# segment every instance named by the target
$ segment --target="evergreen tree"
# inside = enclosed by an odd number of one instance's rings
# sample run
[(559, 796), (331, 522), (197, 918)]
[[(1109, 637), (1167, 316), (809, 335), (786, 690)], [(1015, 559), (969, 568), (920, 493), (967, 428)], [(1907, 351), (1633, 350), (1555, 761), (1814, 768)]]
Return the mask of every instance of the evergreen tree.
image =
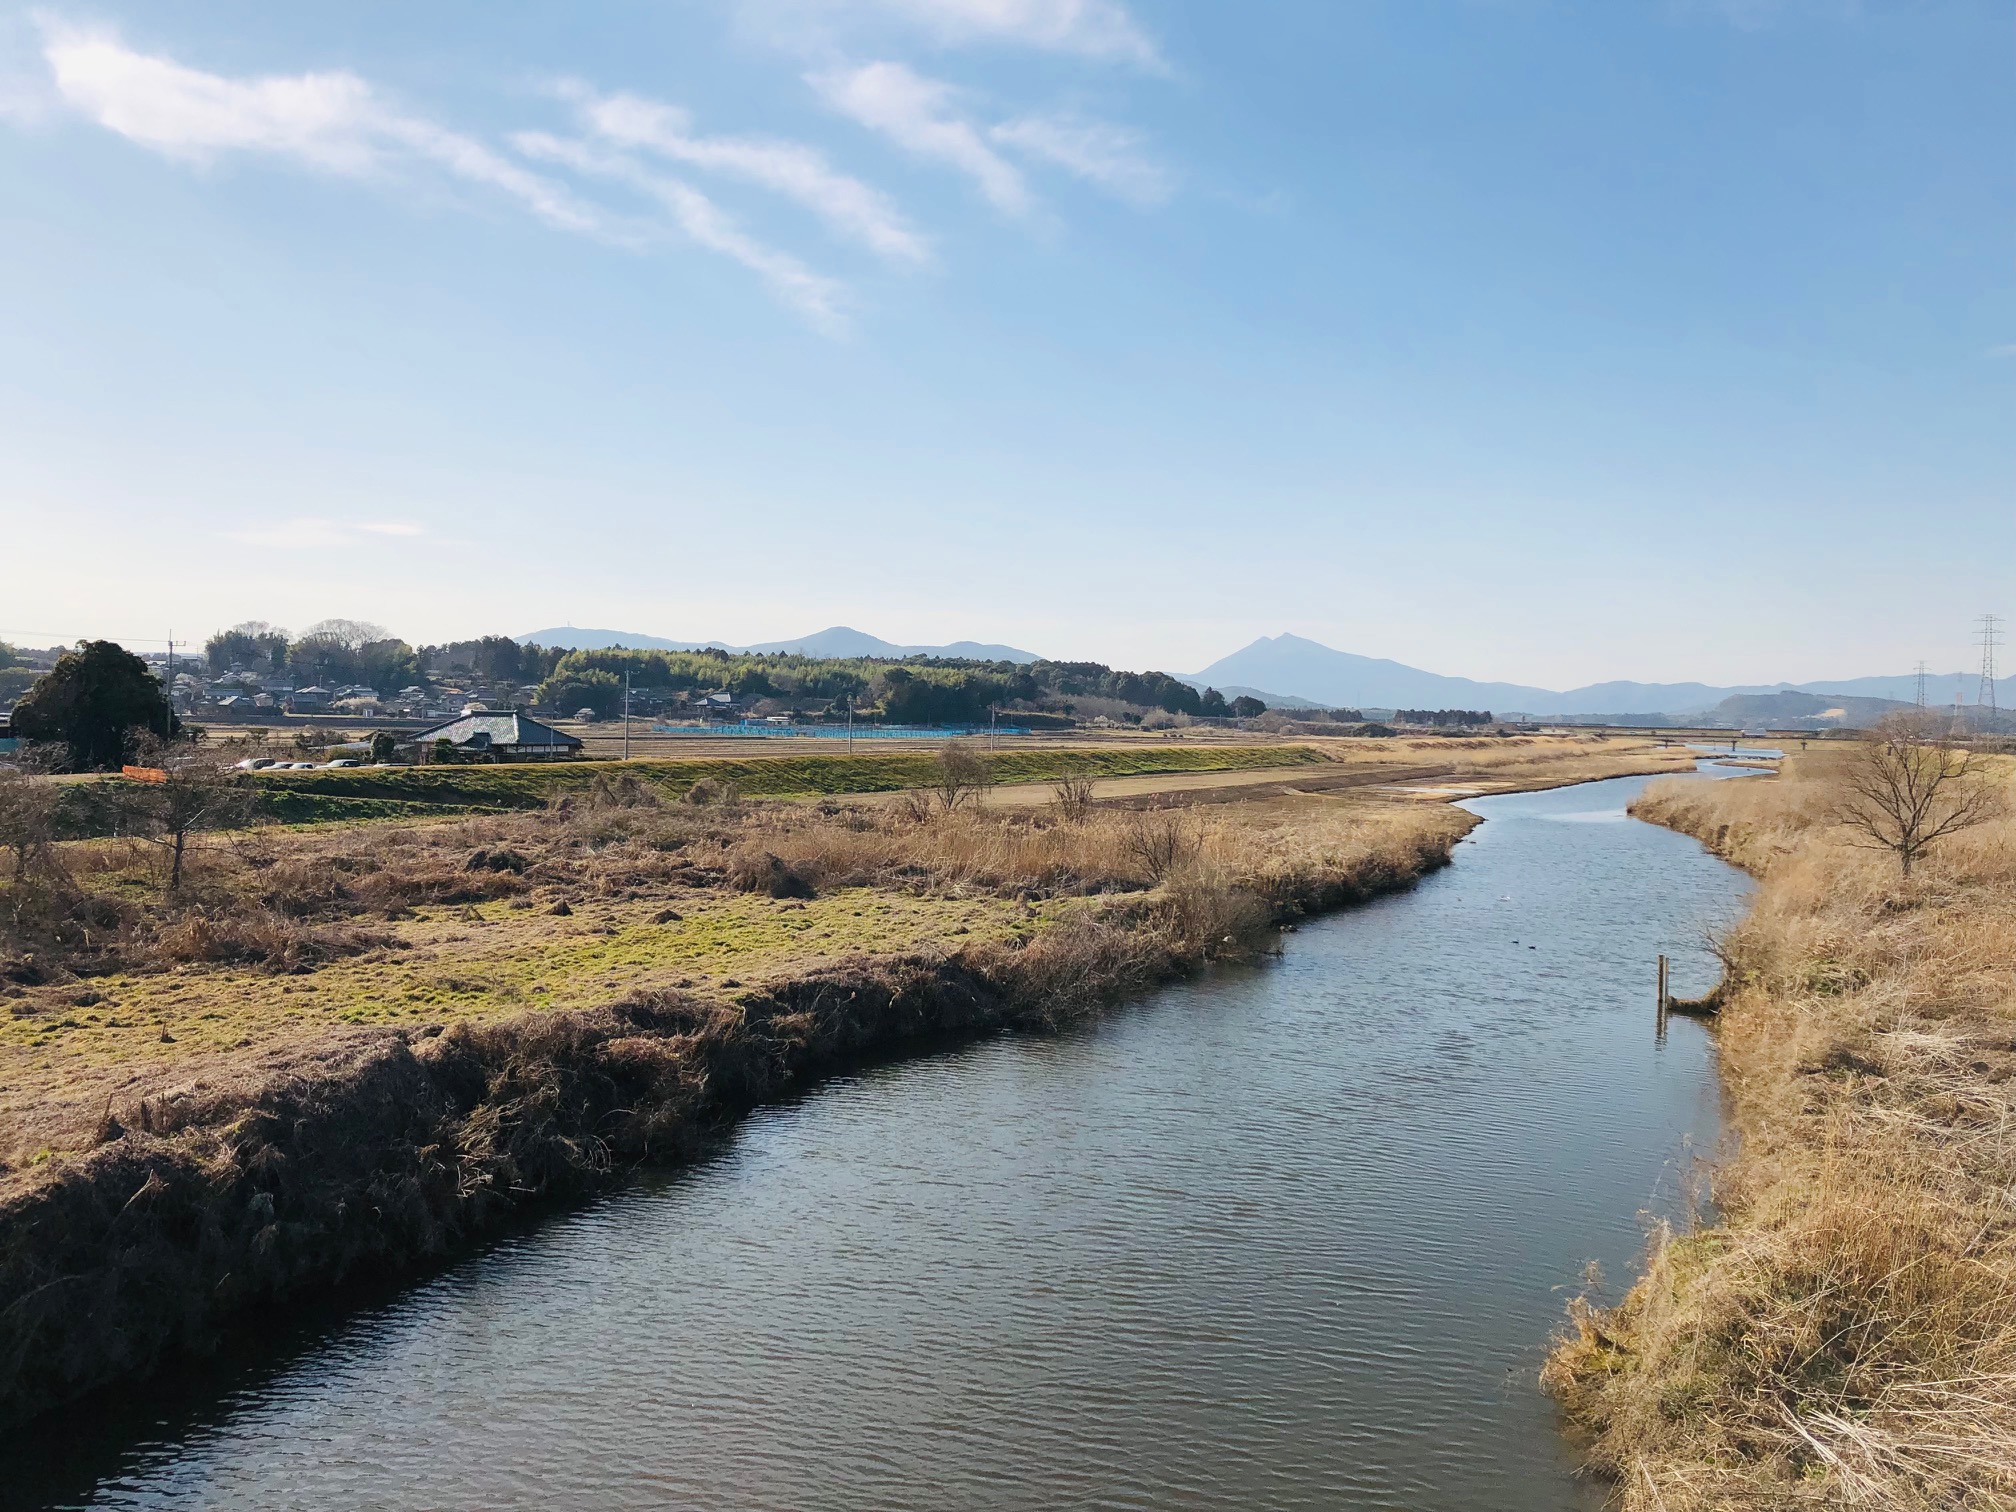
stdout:
[(110, 641), (84, 641), (76, 651), (65, 653), (50, 672), (36, 682), (13, 711), (13, 732), (26, 739), (60, 744), (65, 750), (64, 766), (73, 771), (103, 770), (120, 766), (136, 733), (171, 737), (181, 730), (157, 677), (140, 658)]

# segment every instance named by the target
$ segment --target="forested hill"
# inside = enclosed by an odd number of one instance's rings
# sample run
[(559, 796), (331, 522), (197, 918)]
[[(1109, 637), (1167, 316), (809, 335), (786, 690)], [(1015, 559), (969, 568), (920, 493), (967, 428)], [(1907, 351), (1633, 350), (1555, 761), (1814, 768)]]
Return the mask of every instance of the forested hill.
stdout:
[(540, 686), (539, 701), (546, 706), (604, 708), (620, 703), (624, 673), (629, 673), (632, 692), (679, 692), (720, 689), (746, 699), (776, 699), (799, 705), (839, 706), (851, 702), (856, 710), (900, 723), (975, 723), (985, 721), (991, 708), (1083, 712), (1086, 703), (1190, 715), (1221, 715), (1231, 712), (1229, 703), (1212, 689), (1201, 690), (1168, 673), (1120, 671), (1097, 663), (1038, 661), (1026, 664), (953, 658), (818, 658), (789, 654), (610, 649), (567, 652)]

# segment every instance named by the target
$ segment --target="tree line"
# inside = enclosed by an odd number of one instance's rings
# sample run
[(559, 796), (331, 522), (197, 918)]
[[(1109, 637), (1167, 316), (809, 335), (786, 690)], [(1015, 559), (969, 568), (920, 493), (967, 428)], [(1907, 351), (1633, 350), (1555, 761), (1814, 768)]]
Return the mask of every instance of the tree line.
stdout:
[(262, 621), (249, 621), (215, 633), (204, 644), (205, 661), (214, 676), (237, 670), (272, 676), (291, 674), (295, 679), (331, 685), (361, 685), (387, 695), (427, 681), (460, 676), (491, 682), (532, 685), (549, 678), (567, 651), (525, 644), (500, 635), (416, 648), (383, 627), (364, 621), (328, 618), (311, 626), (299, 636)]
[(682, 651), (613, 649), (567, 651), (538, 689), (540, 704), (570, 710), (582, 706), (604, 715), (620, 711), (626, 672), (633, 693), (661, 694), (719, 689), (741, 698), (850, 706), (894, 723), (950, 724), (986, 722), (990, 710), (1052, 708), (1069, 713), (1075, 699), (1103, 699), (1143, 709), (1202, 717), (1253, 717), (1266, 711), (1264, 701), (1246, 696), (1228, 700), (1216, 689), (1201, 690), (1167, 673), (1120, 671), (1098, 663), (1041, 661), (1026, 664), (918, 657), (895, 661), (866, 658), (813, 658), (790, 653), (731, 653), (717, 649)]
[(1075, 699), (1106, 699), (1140, 709), (1207, 718), (1250, 718), (1266, 711), (1263, 700), (1195, 687), (1168, 673), (1119, 670), (1094, 662), (1039, 661), (1032, 664), (945, 659), (813, 658), (790, 653), (732, 653), (715, 647), (690, 651), (625, 648), (565, 651), (495, 636), (417, 647), (369, 622), (330, 618), (299, 634), (256, 620), (215, 632), (204, 645), (212, 675), (234, 670), (274, 675), (284, 673), (327, 685), (361, 685), (389, 695), (411, 685), (457, 677), (536, 688), (539, 705), (570, 711), (585, 707), (604, 717), (621, 711), (625, 673), (634, 693), (659, 696), (694, 691), (725, 691), (742, 698), (844, 706), (901, 723), (979, 723), (995, 708), (1069, 707)]

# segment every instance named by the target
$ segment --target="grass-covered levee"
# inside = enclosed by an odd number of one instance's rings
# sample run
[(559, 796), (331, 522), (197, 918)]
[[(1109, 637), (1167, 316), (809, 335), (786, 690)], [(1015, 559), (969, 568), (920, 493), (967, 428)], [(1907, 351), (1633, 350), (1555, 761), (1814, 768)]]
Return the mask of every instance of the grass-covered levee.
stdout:
[(740, 1111), (861, 1055), (923, 1039), (1055, 1026), (1120, 993), (1260, 947), (1273, 923), (1403, 886), (1444, 861), (1471, 818), (1441, 805), (1300, 797), (1179, 811), (1101, 809), (1067, 786), (1056, 806), (996, 810), (932, 799), (883, 804), (750, 800), (713, 781), (674, 801), (657, 782), (606, 773), (527, 812), (238, 832), (190, 853), (180, 887), (168, 891), (157, 846), (115, 837), (42, 847), (0, 885), (0, 1421), (17, 1422), (104, 1383), (133, 1378), (295, 1298), (449, 1253), (529, 1205), (587, 1191), (633, 1162), (682, 1158)]

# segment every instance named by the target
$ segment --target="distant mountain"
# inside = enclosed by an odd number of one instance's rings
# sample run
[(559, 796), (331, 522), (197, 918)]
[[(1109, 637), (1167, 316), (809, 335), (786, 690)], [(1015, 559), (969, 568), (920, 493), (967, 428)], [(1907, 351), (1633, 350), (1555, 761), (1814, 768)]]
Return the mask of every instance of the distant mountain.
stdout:
[(1398, 708), (1482, 708), (1528, 711), (1566, 712), (1552, 707), (1560, 696), (1537, 688), (1434, 674), (1393, 661), (1340, 652), (1296, 635), (1262, 638), (1185, 679), (1198, 685), (1258, 687), (1328, 706)]
[[(1620, 715), (1625, 713), (1704, 714), (1732, 698), (1802, 692), (1830, 697), (1829, 707), (1916, 701), (1916, 679), (1912, 676), (1884, 676), (1793, 684), (1717, 686), (1694, 682), (1677, 683), (1605, 682), (1563, 691), (1435, 674), (1394, 661), (1342, 652), (1299, 636), (1287, 634), (1260, 639), (1184, 679), (1198, 685), (1266, 688), (1328, 706), (1392, 708), (1476, 708), (1550, 716)], [(1962, 673), (1928, 677), (1928, 701), (1945, 707), (1958, 687), (1972, 703), (1977, 684)], [(2016, 676), (1998, 683), (1998, 702), (2007, 709), (2016, 698)], [(1868, 716), (1866, 708), (1848, 722)]]
[(1036, 654), (1003, 645), (962, 641), (944, 645), (898, 645), (847, 627), (837, 626), (797, 639), (741, 646), (719, 641), (678, 641), (641, 633), (567, 626), (534, 631), (513, 637), (522, 644), (589, 650), (615, 648), (677, 650), (696, 650), (715, 647), (729, 652), (759, 654), (785, 653), (827, 658), (869, 657), (891, 659), (921, 656), (1029, 663), (1042, 659)]

